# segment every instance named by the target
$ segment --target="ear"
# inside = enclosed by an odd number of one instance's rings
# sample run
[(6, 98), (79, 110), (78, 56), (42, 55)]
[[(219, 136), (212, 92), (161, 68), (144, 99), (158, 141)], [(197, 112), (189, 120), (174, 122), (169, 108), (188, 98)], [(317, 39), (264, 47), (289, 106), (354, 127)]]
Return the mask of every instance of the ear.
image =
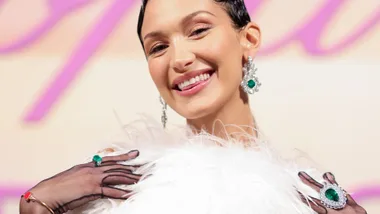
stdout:
[(242, 46), (244, 53), (244, 59), (247, 60), (249, 55), (250, 56), (254, 59), (260, 47), (261, 43), (261, 33), (260, 29), (257, 24), (253, 23), (254, 22), (249, 22), (244, 28), (241, 32), (240, 36), (241, 36), (240, 42)]

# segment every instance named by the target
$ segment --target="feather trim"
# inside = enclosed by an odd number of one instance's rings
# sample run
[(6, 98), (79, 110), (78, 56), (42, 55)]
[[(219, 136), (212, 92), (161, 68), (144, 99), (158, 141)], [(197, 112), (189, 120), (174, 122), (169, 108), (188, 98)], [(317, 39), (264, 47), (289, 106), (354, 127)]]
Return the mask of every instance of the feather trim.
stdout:
[[(308, 214), (315, 213), (311, 208), (302, 202), (297, 191), (306, 196), (320, 197), (315, 191), (301, 182), (297, 175), (301, 170), (295, 162), (286, 161), (280, 158), (267, 142), (249, 137), (252, 146), (247, 146), (233, 139), (225, 140), (206, 133), (192, 134), (191, 129), (178, 127), (171, 131), (164, 130), (157, 124), (142, 120), (143, 124), (140, 128), (135, 124), (125, 127), (125, 139), (120, 143), (116, 144), (108, 155), (115, 155), (125, 153), (133, 149), (139, 149), (140, 156), (126, 164), (142, 164), (149, 163), (135, 172), (143, 175), (145, 177), (135, 185), (118, 187), (131, 190), (134, 194), (127, 200), (123, 201), (119, 200), (103, 199), (97, 200), (71, 212), (71, 213), (96, 214), (108, 213), (113, 214), (149, 214), (153, 213), (166, 214), (236, 214)], [(314, 175), (318, 172), (311, 168), (302, 170)]]

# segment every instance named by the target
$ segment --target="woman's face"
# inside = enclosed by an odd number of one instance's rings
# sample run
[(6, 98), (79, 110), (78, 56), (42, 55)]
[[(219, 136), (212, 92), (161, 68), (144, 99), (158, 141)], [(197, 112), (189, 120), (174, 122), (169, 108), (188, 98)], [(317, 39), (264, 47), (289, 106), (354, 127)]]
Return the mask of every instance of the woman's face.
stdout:
[(245, 34), (235, 29), (230, 18), (222, 6), (211, 0), (150, 0), (146, 7), (141, 36), (148, 62), (150, 74), (160, 93), (168, 105), (185, 118), (190, 119), (200, 118), (216, 112), (235, 96), (239, 97), (239, 87), (242, 76), (242, 69), (248, 44), (243, 38)]

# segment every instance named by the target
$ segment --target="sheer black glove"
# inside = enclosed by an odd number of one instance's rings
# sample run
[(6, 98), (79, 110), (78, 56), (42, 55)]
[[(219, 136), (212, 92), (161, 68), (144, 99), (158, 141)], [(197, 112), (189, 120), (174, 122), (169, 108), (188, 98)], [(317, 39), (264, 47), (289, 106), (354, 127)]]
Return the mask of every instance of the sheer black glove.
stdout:
[[(120, 164), (117, 162), (131, 160), (135, 158), (139, 155), (139, 152), (134, 150), (129, 152), (129, 153), (117, 156), (111, 156), (103, 157), (101, 165), (97, 166), (92, 162), (75, 166), (70, 169), (60, 173), (52, 177), (42, 181), (29, 190), (35, 197), (44, 202), (57, 213), (64, 213), (70, 210), (72, 210), (89, 202), (101, 198), (127, 199), (129, 191), (117, 188), (112, 186), (119, 185), (129, 185), (137, 183), (141, 176), (132, 172), (140, 166), (124, 165)], [(30, 213), (24, 210), (22, 213)], [(23, 210), (21, 206), (19, 210)]]
[[(366, 210), (355, 202), (353, 198), (348, 194), (346, 194), (347, 199), (346, 204), (343, 208), (339, 209), (332, 209), (328, 208), (323, 204), (321, 200), (316, 198), (310, 197), (307, 200), (302, 194), (301, 197), (304, 203), (311, 206), (312, 209), (319, 214), (367, 214)], [(305, 172), (301, 172), (300, 171), (299, 176), (303, 183), (304, 183), (314, 189), (315, 191), (320, 192), (320, 191), (324, 186), (320, 183), (318, 182)], [(330, 184), (334, 184), (338, 185), (333, 174), (329, 172), (325, 173), (324, 173), (323, 177), (326, 182)]]

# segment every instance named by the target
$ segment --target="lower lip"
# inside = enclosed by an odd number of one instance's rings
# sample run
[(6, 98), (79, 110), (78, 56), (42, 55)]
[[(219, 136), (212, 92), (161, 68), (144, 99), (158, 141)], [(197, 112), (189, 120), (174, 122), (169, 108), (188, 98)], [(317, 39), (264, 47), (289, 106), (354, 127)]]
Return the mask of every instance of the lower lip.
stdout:
[(211, 79), (213, 76), (215, 72), (210, 76), (210, 78), (187, 90), (183, 91), (178, 91), (177, 89), (177, 93), (181, 96), (191, 96), (197, 93), (206, 87), (211, 80)]

